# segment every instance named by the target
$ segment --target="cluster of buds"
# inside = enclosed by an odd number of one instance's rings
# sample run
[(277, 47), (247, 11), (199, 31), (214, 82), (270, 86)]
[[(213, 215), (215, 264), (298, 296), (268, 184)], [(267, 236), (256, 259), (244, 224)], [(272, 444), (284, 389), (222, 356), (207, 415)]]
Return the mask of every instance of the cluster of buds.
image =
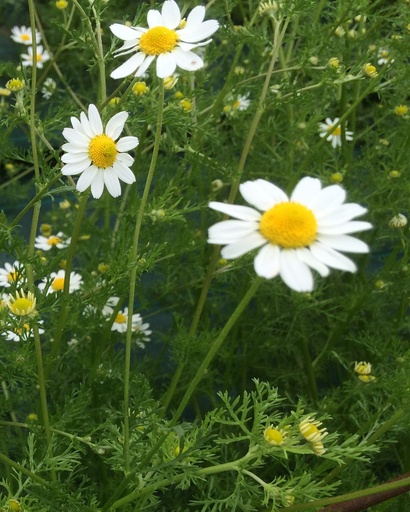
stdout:
[(355, 362), (354, 370), (358, 375), (359, 380), (363, 382), (368, 383), (376, 380), (375, 376), (371, 375), (371, 372), (372, 368), (371, 363), (363, 361), (359, 361), (361, 362)]

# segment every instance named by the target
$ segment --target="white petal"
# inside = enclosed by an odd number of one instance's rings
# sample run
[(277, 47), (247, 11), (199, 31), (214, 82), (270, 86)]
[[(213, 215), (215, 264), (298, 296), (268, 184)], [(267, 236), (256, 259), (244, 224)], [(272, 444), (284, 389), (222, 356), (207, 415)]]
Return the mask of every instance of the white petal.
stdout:
[(134, 160), (129, 154), (125, 153), (118, 153), (116, 162), (117, 161), (121, 162), (124, 165), (128, 167), (129, 167), (133, 164)]
[(86, 162), (82, 162), (80, 165), (79, 163), (69, 164), (64, 165), (61, 170), (62, 174), (67, 176), (70, 175), (75, 175), (80, 173), (84, 171), (91, 165), (91, 161), (89, 160)]
[(333, 211), (325, 215), (317, 216), (319, 227), (319, 231), (322, 226), (327, 226), (344, 223), (349, 221), (355, 217), (360, 216), (366, 213), (367, 209), (357, 204), (348, 204), (350, 203), (342, 205)]
[(113, 170), (112, 168), (108, 168), (104, 170), (103, 174), (104, 178), (104, 182), (106, 186), (108, 191), (112, 197), (117, 197), (121, 195), (121, 188), (119, 180), (116, 174)]
[(254, 260), (254, 267), (256, 274), (267, 279), (271, 279), (278, 275), (280, 268), (280, 251), (279, 247), (272, 244), (268, 244), (261, 248)]
[(156, 64), (157, 76), (160, 78), (165, 78), (173, 74), (176, 68), (176, 60), (173, 52), (169, 52), (167, 53), (163, 53), (158, 55)]
[(323, 277), (328, 276), (330, 272), (328, 267), (319, 260), (312, 255), (311, 251), (307, 248), (296, 249), (296, 252), (299, 259), (310, 267), (315, 270)]
[(110, 29), (113, 34), (117, 37), (125, 41), (136, 39), (140, 37), (141, 33), (141, 32), (132, 27), (128, 27), (124, 25), (115, 23), (115, 24), (110, 25)]
[(81, 122), (81, 126), (83, 131), (88, 137), (92, 138), (96, 135), (93, 131), (90, 124), (88, 119), (84, 112), (81, 112), (80, 117)]
[(64, 138), (69, 142), (75, 144), (79, 144), (82, 146), (86, 145), (88, 147), (90, 140), (86, 135), (79, 132), (71, 128), (65, 128), (62, 133)]
[(98, 169), (98, 171), (94, 179), (91, 184), (91, 192), (94, 198), (96, 199), (100, 198), (103, 192), (104, 188), (104, 176), (100, 169)]
[(332, 185), (322, 189), (320, 193), (310, 202), (303, 204), (305, 204), (313, 209), (316, 216), (318, 218), (337, 208), (344, 202), (346, 197), (346, 193), (344, 189), (338, 185)]
[(69, 164), (80, 164), (81, 166), (81, 163), (89, 162), (90, 160), (87, 154), (81, 153), (64, 153), (61, 158), (62, 162)]
[(140, 67), (143, 62), (145, 58), (145, 54), (141, 53), (137, 53), (131, 57), (124, 63), (113, 71), (110, 75), (113, 79), (123, 78), (133, 73)]
[(240, 220), (251, 221), (257, 221), (261, 219), (261, 214), (257, 211), (253, 209), (246, 206), (236, 205), (211, 201), (208, 206), (212, 209), (224, 213), (233, 217)]
[(118, 151), (122, 152), (129, 151), (133, 149), (138, 146), (139, 142), (139, 138), (132, 136), (128, 136), (120, 138), (116, 144), (117, 148)]
[(162, 10), (162, 15), (164, 22), (165, 26), (169, 29), (174, 29), (180, 24), (181, 18), (181, 14), (178, 6), (175, 1), (171, 0), (166, 0), (163, 5)]
[(155, 57), (156, 56), (150, 55), (148, 57), (147, 55), (144, 61), (143, 61), (137, 70), (135, 74), (136, 77), (142, 76), (148, 68), (150, 64), (151, 64)]
[[(72, 126), (75, 131), (87, 136), (87, 137), (89, 136), (84, 129), (83, 125), (81, 121), (74, 117), (72, 117), (70, 118), (72, 125)], [(91, 136), (93, 136), (92, 133)]]
[(126, 121), (128, 117), (128, 113), (123, 111), (114, 115), (108, 122), (106, 126), (105, 133), (111, 138), (115, 141), (120, 135), (124, 127)]
[(89, 140), (87, 144), (80, 144), (66, 143), (61, 146), (61, 149), (66, 152), (73, 153), (81, 153), (88, 154)]
[(346, 223), (329, 226), (325, 226), (321, 228), (319, 234), (322, 235), (334, 235), (347, 234), (367, 230), (371, 229), (373, 227), (370, 223), (363, 221), (352, 221)]
[(321, 183), (319, 179), (309, 177), (305, 177), (300, 180), (293, 191), (290, 200), (296, 202), (298, 202), (307, 206), (319, 193), (321, 190)]
[(359, 253), (368, 253), (369, 249), (368, 245), (364, 242), (354, 237), (346, 235), (333, 236), (329, 235), (318, 235), (318, 241), (336, 250), (344, 252)]
[[(210, 243), (223, 245), (233, 243), (244, 237), (248, 236), (252, 233), (257, 232), (259, 224), (254, 222), (238, 220), (225, 220), (217, 223), (209, 228), (208, 233), (209, 238), (208, 242)], [(265, 243), (267, 241), (263, 239)]]
[(255, 232), (252, 234), (222, 248), (221, 253), (222, 257), (228, 259), (234, 259), (243, 255), (252, 250), (262, 246), (266, 241), (259, 233)]
[(177, 66), (184, 70), (191, 71), (195, 71), (202, 68), (204, 65), (203, 60), (199, 56), (194, 53), (190, 51), (185, 51), (180, 48), (175, 48), (172, 54), (173, 54)]
[(123, 181), (128, 184), (134, 183), (136, 180), (135, 176), (131, 170), (120, 162), (116, 162), (114, 165), (114, 169), (119, 179)]
[(98, 135), (103, 133), (103, 128), (102, 121), (100, 115), (96, 106), (92, 104), (90, 104), (88, 110), (88, 117), (91, 129), (95, 135)]
[(280, 276), (288, 287), (298, 292), (309, 292), (313, 290), (314, 283), (312, 274), (308, 266), (298, 258), (296, 251), (292, 250), (282, 250), (280, 254)]
[(191, 11), (186, 20), (186, 27), (192, 28), (201, 24), (204, 19), (206, 11), (205, 7), (203, 6), (197, 6)]
[(91, 184), (95, 178), (98, 172), (101, 172), (95, 166), (91, 166), (90, 168), (83, 172), (77, 182), (77, 186), (76, 187), (79, 192), (84, 192)]
[(260, 179), (259, 180), (246, 182), (240, 185), (240, 193), (247, 202), (262, 211), (265, 211), (273, 207), (275, 204), (288, 201), (288, 197), (280, 188), (273, 184), (264, 180)]
[(329, 267), (351, 272), (355, 272), (357, 268), (353, 261), (348, 258), (330, 247), (326, 246), (320, 242), (316, 242), (309, 247), (313, 255), (323, 263)]
[(187, 26), (185, 28), (176, 31), (180, 39), (184, 42), (193, 43), (201, 41), (208, 38), (213, 34), (214, 34), (219, 27), (219, 23), (215, 20), (207, 20), (199, 26), (191, 28)]
[(147, 17), (147, 21), (149, 28), (153, 28), (157, 26), (164, 26), (164, 21), (161, 13), (157, 10), (152, 9), (148, 11)]

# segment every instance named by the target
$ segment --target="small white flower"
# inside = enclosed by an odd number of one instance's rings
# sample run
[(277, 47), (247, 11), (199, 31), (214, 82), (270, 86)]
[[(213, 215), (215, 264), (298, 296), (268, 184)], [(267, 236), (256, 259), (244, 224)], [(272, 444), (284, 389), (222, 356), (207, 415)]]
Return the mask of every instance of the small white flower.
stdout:
[[(144, 323), (140, 314), (132, 314), (132, 330), (136, 335), (136, 344), (141, 348), (145, 348), (145, 342), (150, 340), (149, 336), (152, 332), (149, 328), (149, 323)], [(124, 308), (124, 310), (119, 310), (110, 331), (116, 331), (121, 333), (125, 333), (127, 329), (128, 315), (128, 308)], [(108, 317), (112, 315), (114, 308), (118, 305), (119, 297), (110, 297), (107, 302), (102, 311), (103, 315)]]
[[(16, 327), (6, 332), (6, 340), (18, 342), (27, 340), (33, 336), (33, 327), (27, 323), (24, 323), (22, 327)], [(40, 327), (38, 328), (39, 334), (42, 334), (46, 331)], [(38, 321), (38, 325), (42, 325), (44, 320)]]
[(137, 137), (129, 136), (123, 137), (117, 140), (123, 129), (128, 116), (128, 112), (119, 112), (109, 120), (104, 130), (100, 115), (95, 105), (91, 104), (88, 109), (88, 119), (83, 111), (79, 119), (71, 117), (72, 128), (64, 128), (63, 135), (68, 142), (61, 147), (66, 153), (62, 156), (62, 160), (65, 164), (62, 169), (62, 175), (72, 175), (81, 174), (77, 184), (77, 190), (82, 192), (91, 186), (91, 192), (94, 198), (101, 198), (105, 185), (110, 194), (114, 197), (121, 196), (120, 180), (128, 184), (135, 182), (135, 176), (129, 167), (133, 164), (134, 160), (126, 151), (133, 149), (138, 145), (139, 141)]
[(45, 251), (48, 251), (52, 249), (52, 247), (56, 247), (58, 249), (62, 249), (67, 247), (70, 243), (70, 239), (65, 238), (65, 236), (61, 231), (54, 236), (54, 235), (47, 237), (41, 235), (36, 237), (35, 242), (35, 248)]
[(56, 82), (51, 78), (49, 76), (44, 82), (42, 87), (41, 89), (42, 97), (47, 100), (51, 98), (55, 91), (57, 86)]
[(378, 52), (378, 59), (377, 63), (380, 65), (388, 64), (392, 64), (394, 61), (395, 60), (391, 58), (388, 50), (386, 49), (381, 48)]
[[(26, 45), (32, 45), (32, 32), (30, 27), (23, 26), (19, 27), (18, 26), (14, 26), (11, 31), (11, 38), (14, 42)], [(37, 44), (41, 41), (41, 34), (37, 30), (35, 31), (36, 41)]]
[(195, 71), (205, 66), (202, 58), (190, 50), (209, 44), (211, 40), (207, 39), (220, 27), (216, 20), (203, 21), (205, 16), (205, 6), (196, 6), (188, 16), (186, 20), (181, 19), (180, 9), (174, 0), (165, 0), (161, 12), (153, 9), (149, 10), (147, 16), (148, 29), (141, 27), (130, 27), (115, 23), (109, 27), (113, 34), (124, 41), (123, 46), (115, 52), (119, 55), (133, 54), (127, 61), (111, 73), (111, 77), (116, 79), (125, 77), (129, 75), (142, 76), (156, 57), (156, 73), (159, 78), (165, 78), (173, 75), (177, 67), (189, 71)]
[(255, 273), (269, 280), (279, 275), (290, 289), (301, 292), (308, 292), (313, 290), (313, 277), (310, 269), (314, 269), (323, 277), (329, 276), (330, 268), (351, 272), (357, 271), (356, 265), (340, 252), (365, 253), (369, 251), (367, 244), (351, 236), (352, 233), (370, 229), (372, 225), (367, 222), (353, 221), (354, 217), (363, 215), (368, 210), (357, 204), (351, 203), (343, 204), (347, 194), (340, 185), (333, 185), (322, 188), (321, 182), (315, 178), (305, 177), (298, 182), (290, 198), (278, 187), (264, 180), (249, 181), (239, 186), (244, 199), (257, 209), (244, 206), (213, 202), (209, 204), (211, 208), (238, 219), (219, 222), (209, 229), (209, 243), (225, 246), (220, 253), (224, 259), (235, 259), (257, 248), (261, 248), (254, 260)]
[[(334, 125), (339, 122), (339, 118), (335, 118), (333, 121), (331, 118), (326, 118), (325, 123), (319, 123), (320, 134), (319, 134), (321, 138), (326, 137), (326, 140), (331, 142), (333, 148), (335, 148), (342, 145), (342, 140), (341, 136), (342, 132), (342, 128), (340, 124), (333, 130)], [(353, 141), (353, 132), (345, 130), (345, 135), (346, 141)]]
[[(36, 49), (36, 56), (37, 68), (42, 68), (44, 63), (50, 59), (48, 52), (44, 50), (43, 46), (39, 45)], [(28, 50), (28, 54), (21, 54), (22, 62), (22, 66), (33, 66), (33, 49), (30, 45), (27, 50)]]
[(6, 262), (4, 268), (0, 268), (0, 286), (6, 287), (6, 288), (11, 286), (14, 284), (20, 288), (24, 283), (24, 267), (19, 261), (15, 261), (12, 265)]
[[(37, 286), (42, 291), (48, 286), (46, 291), (47, 295), (51, 293), (55, 293), (64, 290), (65, 270), (60, 270), (56, 273), (52, 272), (48, 278), (44, 278), (42, 282)], [(70, 275), (70, 279), (69, 294), (80, 289), (83, 282), (81, 275), (71, 271)]]

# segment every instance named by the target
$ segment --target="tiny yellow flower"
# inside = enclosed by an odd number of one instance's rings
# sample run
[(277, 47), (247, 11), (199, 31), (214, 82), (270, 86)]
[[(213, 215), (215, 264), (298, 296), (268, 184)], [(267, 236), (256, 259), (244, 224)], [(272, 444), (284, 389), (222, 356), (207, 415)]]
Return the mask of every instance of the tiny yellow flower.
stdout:
[(184, 111), (189, 112), (192, 110), (192, 105), (191, 101), (185, 98), (180, 101), (180, 106)]
[(360, 375), (358, 376), (359, 380), (360, 380), (365, 383), (374, 382), (376, 379), (376, 377), (371, 375)]
[(58, 0), (55, 2), (55, 6), (59, 9), (62, 10), (67, 8), (68, 6), (68, 1), (66, 0)]
[(403, 116), (407, 114), (409, 109), (408, 108), (406, 105), (397, 105), (394, 109), (394, 114), (398, 116)]
[(390, 143), (388, 139), (382, 138), (380, 140), (379, 138), (379, 143), (385, 146), (389, 146)]
[(371, 369), (372, 369), (371, 363), (363, 361), (359, 361), (361, 362), (355, 362), (354, 371), (359, 374), (362, 375), (367, 375), (371, 373)]
[(335, 30), (335, 35), (338, 37), (343, 37), (345, 34), (346, 33), (343, 27), (342, 26), (338, 26)]
[(119, 97), (114, 97), (109, 100), (108, 104), (110, 107), (114, 107), (118, 104), (119, 104), (121, 98)]
[(303, 420), (299, 425), (299, 430), (303, 437), (308, 441), (312, 443), (316, 443), (321, 442), (326, 435), (328, 435), (326, 428), (318, 429), (322, 424), (321, 422), (312, 418), (309, 416)]
[(219, 258), (217, 263), (218, 265), (218, 266), (222, 267), (227, 265), (228, 264), (228, 260), (223, 258)]
[(66, 199), (62, 201), (59, 204), (60, 209), (65, 210), (70, 208), (71, 206), (71, 202)]
[(397, 178), (401, 176), (401, 172), (397, 170), (391, 170), (389, 173), (389, 177), (393, 178)]
[(245, 72), (245, 68), (242, 66), (236, 66), (234, 69), (234, 73), (237, 75), (243, 75)]
[(21, 512), (22, 510), (22, 509), (19, 502), (15, 499), (10, 499), (8, 503), (9, 507), (10, 510), (14, 512)]
[(334, 57), (333, 57), (328, 60), (328, 66), (334, 69), (336, 69), (340, 67), (340, 60), (338, 58)]
[(15, 171), (15, 167), (13, 163), (9, 162), (8, 162), (4, 164), (5, 169), (9, 172), (11, 172)]
[(25, 88), (25, 83), (24, 81), (17, 78), (12, 78), (14, 79), (10, 79), (6, 84), (6, 88), (11, 92), (18, 92)]
[(174, 95), (175, 99), (177, 99), (181, 100), (184, 96), (182, 92), (180, 91), (176, 91)]
[(35, 312), (36, 303), (36, 299), (32, 291), (27, 293), (27, 296), (21, 288), (20, 292), (17, 291), (15, 297), (11, 295), (6, 303), (11, 313), (17, 316), (24, 316), (32, 314)]
[(337, 173), (333, 173), (330, 177), (330, 181), (335, 184), (340, 183), (343, 181), (343, 174), (339, 172), (335, 172)]
[(264, 430), (264, 439), (270, 444), (274, 445), (279, 446), (283, 444), (285, 438), (285, 434), (283, 430), (280, 430), (276, 428), (271, 425)]
[(6, 88), (1, 88), (0, 86), (0, 96), (2, 96), (6, 97), (11, 95), (11, 91)]
[(48, 237), (51, 235), (51, 231), (52, 227), (50, 224), (44, 223), (40, 225), (40, 230), (41, 234)]
[(132, 89), (132, 91), (136, 96), (140, 96), (144, 95), (149, 92), (149, 88), (148, 87), (144, 81), (140, 81), (142, 82), (136, 82)]
[(27, 420), (32, 422), (37, 421), (38, 421), (38, 417), (36, 413), (29, 413), (27, 417)]
[(100, 263), (97, 268), (99, 272), (104, 273), (106, 273), (109, 269), (109, 265), (105, 263)]
[(370, 63), (365, 63), (362, 67), (363, 72), (369, 77), (372, 78), (374, 78), (378, 76), (378, 74), (375, 66)]
[(375, 283), (375, 287), (377, 290), (381, 290), (387, 287), (387, 284), (382, 280), (377, 280)]

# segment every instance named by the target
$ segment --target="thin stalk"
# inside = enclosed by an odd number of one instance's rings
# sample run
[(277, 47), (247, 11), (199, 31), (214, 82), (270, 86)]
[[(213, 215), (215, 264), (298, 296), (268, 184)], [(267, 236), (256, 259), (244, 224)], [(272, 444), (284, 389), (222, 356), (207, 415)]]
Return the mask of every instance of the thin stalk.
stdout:
[(5, 455), (0, 452), (0, 461), (16, 470), (17, 471), (27, 476), (33, 480), (33, 481), (38, 483), (42, 485), (43, 487), (51, 489), (53, 486), (51, 483), (35, 474), (30, 471), (23, 466), (15, 462)]
[(129, 412), (130, 392), (130, 377), (131, 355), (132, 329), (132, 315), (134, 304), (137, 269), (137, 260), (139, 240), (145, 209), (147, 203), (152, 181), (156, 167), (160, 144), (163, 118), (164, 102), (164, 90), (163, 81), (160, 80), (159, 88), (158, 109), (156, 128), (153, 151), (151, 161), (146, 180), (145, 186), (138, 210), (133, 238), (133, 242), (129, 260), (131, 265), (128, 309), (127, 328), (125, 347), (124, 389), (124, 458), (124, 470), (126, 475), (130, 470), (130, 455), (129, 451), (130, 437)]

